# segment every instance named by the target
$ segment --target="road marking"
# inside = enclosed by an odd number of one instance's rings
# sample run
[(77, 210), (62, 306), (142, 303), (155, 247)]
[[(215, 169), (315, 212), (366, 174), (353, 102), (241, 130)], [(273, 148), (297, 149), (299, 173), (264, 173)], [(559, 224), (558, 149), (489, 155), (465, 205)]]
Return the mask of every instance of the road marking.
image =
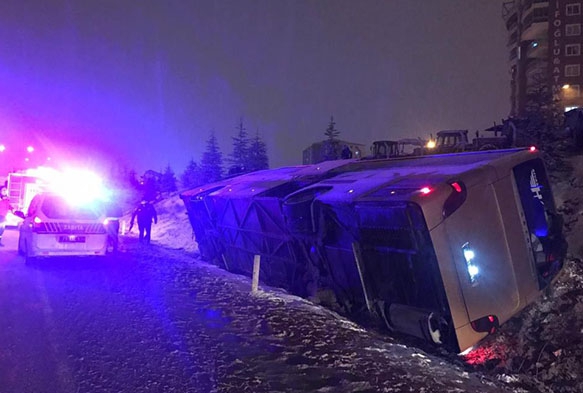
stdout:
[(55, 362), (58, 379), (62, 388), (61, 391), (66, 392), (74, 392), (74, 381), (72, 371), (64, 360), (56, 338), (56, 324), (55, 324), (53, 311), (47, 293), (44, 279), (42, 273), (35, 269), (35, 278), (37, 282), (38, 291), (42, 305), (42, 309), (46, 326), (47, 338), (50, 348), (52, 356)]

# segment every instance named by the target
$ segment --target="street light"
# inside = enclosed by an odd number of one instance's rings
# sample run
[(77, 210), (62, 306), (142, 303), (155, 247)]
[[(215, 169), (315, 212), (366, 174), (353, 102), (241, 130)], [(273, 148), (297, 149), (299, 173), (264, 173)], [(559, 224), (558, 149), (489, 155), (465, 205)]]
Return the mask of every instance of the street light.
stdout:
[(32, 153), (34, 151), (34, 147), (32, 146), (28, 146), (27, 148), (27, 152), (30, 153)]
[(6, 149), (5, 145), (1, 144), (0, 145), (0, 152), (4, 152)]

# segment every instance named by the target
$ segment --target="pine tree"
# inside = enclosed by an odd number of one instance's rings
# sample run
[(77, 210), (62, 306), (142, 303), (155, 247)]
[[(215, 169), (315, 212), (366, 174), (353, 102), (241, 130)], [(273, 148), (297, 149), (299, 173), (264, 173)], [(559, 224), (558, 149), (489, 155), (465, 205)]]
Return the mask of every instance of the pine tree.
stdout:
[(233, 141), (233, 150), (230, 155), (229, 162), (230, 165), (229, 170), (229, 175), (249, 172), (249, 142), (248, 135), (241, 119), (240, 122), (236, 128), (238, 132), (236, 136), (232, 137)]
[(249, 148), (249, 171), (253, 171), (265, 169), (269, 169), (269, 162), (267, 152), (267, 148), (264, 142), (260, 137), (258, 130), (255, 136), (251, 141)]
[(200, 168), (194, 159), (191, 159), (188, 164), (181, 176), (182, 187), (185, 189), (190, 189), (195, 187), (201, 184), (201, 170)]
[(325, 136), (326, 136), (328, 140), (336, 140), (340, 133), (339, 131), (335, 129), (335, 124), (333, 116), (331, 116), (330, 122), (325, 132)]
[(203, 154), (201, 162), (201, 175), (202, 185), (220, 180), (222, 177), (222, 167), (223, 163), (222, 156), (215, 134), (211, 132), (210, 136), (206, 143), (206, 150)]
[(162, 175), (161, 180), (160, 188), (162, 192), (173, 192), (177, 190), (176, 179), (175, 174), (170, 165), (167, 165)]
[(338, 153), (339, 147), (339, 142), (337, 138), (339, 136), (340, 132), (335, 128), (335, 124), (333, 116), (331, 116), (330, 122), (324, 134), (327, 138), (324, 142), (324, 160), (335, 160), (340, 158)]
[(127, 176), (127, 180), (132, 189), (139, 190), (140, 188), (140, 182), (137, 177), (137, 173), (135, 170), (131, 169), (128, 173)]

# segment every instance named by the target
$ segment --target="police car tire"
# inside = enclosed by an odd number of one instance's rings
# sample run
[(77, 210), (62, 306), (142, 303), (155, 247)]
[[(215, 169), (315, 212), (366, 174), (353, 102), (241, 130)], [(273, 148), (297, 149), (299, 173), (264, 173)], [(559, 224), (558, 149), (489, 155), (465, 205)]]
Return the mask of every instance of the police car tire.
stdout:
[(25, 253), (23, 249), (21, 248), (20, 243), (19, 241), (18, 248), (18, 255), (23, 256), (25, 255)]
[(24, 251), (25, 260), (25, 264), (30, 265), (34, 264), (34, 263), (36, 260), (36, 258), (32, 256), (29, 255), (28, 249), (28, 245), (25, 239), (24, 243), (25, 247), (23, 251)]

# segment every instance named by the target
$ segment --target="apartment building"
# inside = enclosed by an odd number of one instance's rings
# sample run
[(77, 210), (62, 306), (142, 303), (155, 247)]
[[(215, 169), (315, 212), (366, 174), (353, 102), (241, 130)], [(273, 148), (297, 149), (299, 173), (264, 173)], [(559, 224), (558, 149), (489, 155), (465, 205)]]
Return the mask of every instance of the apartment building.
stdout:
[(582, 27), (583, 21), (583, 0), (504, 0), (502, 13), (509, 36), (508, 40), (511, 80), (511, 116), (522, 116), (531, 101), (530, 95), (549, 89), (564, 111), (583, 106), (583, 76), (582, 72), (583, 56), (581, 47), (583, 43)]

